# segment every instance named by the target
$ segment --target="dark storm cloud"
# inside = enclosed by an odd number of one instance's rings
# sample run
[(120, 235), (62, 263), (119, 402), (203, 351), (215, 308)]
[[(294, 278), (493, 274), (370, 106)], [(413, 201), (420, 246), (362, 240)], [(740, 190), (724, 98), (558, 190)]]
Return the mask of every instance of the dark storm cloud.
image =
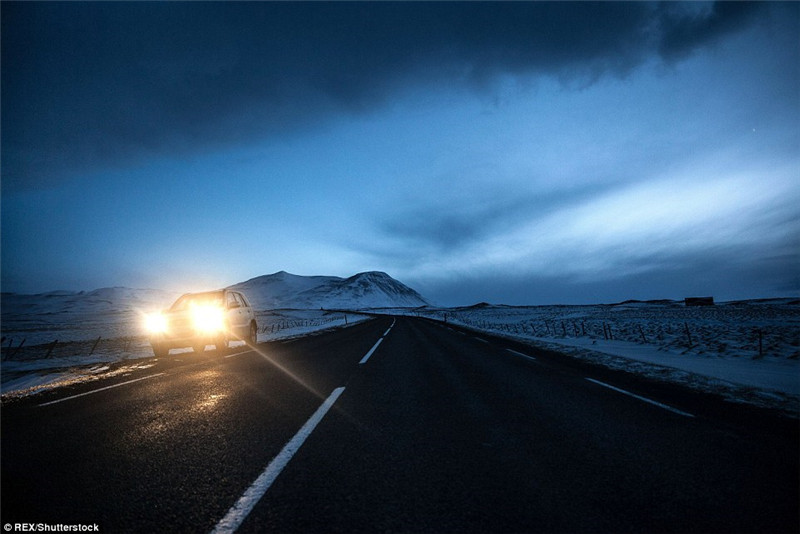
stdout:
[(682, 9), (680, 4), (666, 4), (661, 11), (660, 15), (659, 30), (661, 37), (658, 49), (662, 56), (668, 58), (678, 58), (689, 54), (693, 49), (740, 29), (759, 16), (765, 5), (751, 2), (714, 2), (708, 12)]
[(162, 3), (2, 3), (2, 118), (3, 185), (5, 189), (37, 188), (63, 179), (71, 173), (129, 164), (150, 156), (179, 155), (269, 136), (291, 134), (336, 114), (369, 111), (407, 83), (445, 82), (484, 85), (498, 74), (546, 73), (592, 79), (607, 72), (622, 76), (654, 53), (675, 59), (753, 19), (754, 6), (722, 6), (690, 17), (674, 4), (614, 3)]

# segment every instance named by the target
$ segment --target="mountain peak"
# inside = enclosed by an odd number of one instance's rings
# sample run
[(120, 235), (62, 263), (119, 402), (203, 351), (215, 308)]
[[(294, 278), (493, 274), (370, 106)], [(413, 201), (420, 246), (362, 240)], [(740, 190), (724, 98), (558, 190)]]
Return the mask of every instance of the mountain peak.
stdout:
[(230, 287), (244, 291), (257, 309), (295, 308), (302, 309), (336, 308), (347, 309), (356, 309), (390, 307), (417, 307), (429, 304), (424, 298), (412, 289), (393, 278), (385, 272), (373, 271), (362, 272), (345, 279), (332, 276), (302, 276), (280, 271), (271, 275), (263, 275)]
[(370, 279), (375, 280), (384, 280), (388, 279), (390, 280), (394, 280), (391, 276), (384, 272), (380, 271), (367, 271), (365, 272), (357, 273), (346, 280)]

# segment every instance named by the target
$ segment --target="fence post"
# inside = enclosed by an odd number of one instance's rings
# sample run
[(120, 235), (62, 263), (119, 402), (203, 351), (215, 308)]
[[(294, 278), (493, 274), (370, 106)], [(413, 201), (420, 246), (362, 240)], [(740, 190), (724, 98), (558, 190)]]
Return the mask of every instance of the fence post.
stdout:
[(100, 341), (101, 337), (99, 335), (93, 346), (89, 354), (91, 356), (94, 352), (96, 348)]
[(692, 340), (690, 331), (688, 325), (688, 323), (684, 322), (685, 330), (688, 340), (688, 344), (689, 342), (688, 348), (691, 348), (692, 346)]
[(23, 339), (19, 346), (14, 350), (12, 354), (8, 356), (9, 359), (13, 358), (17, 353), (22, 348), (26, 341), (26, 338), (23, 338)]
[(639, 330), (643, 341), (643, 343), (647, 344), (647, 340), (645, 334), (641, 325), (638, 325)]
[(759, 359), (764, 357), (763, 356), (763, 333), (762, 331), (759, 327), (757, 330), (758, 335), (759, 351)]
[(57, 339), (53, 341), (48, 350), (47, 355), (46, 353), (45, 359), (48, 359), (51, 355), (51, 354), (58, 342), (58, 340)]

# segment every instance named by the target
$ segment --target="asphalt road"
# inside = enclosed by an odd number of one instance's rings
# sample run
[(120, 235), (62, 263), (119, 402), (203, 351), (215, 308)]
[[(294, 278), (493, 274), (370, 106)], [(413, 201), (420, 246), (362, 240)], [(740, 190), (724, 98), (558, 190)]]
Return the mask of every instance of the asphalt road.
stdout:
[(222, 357), (218, 353), (172, 355), (143, 370), (2, 405), (2, 468), (1, 523), (96, 524), (104, 532), (379, 532), (800, 532), (800, 443), (797, 420), (723, 401), (718, 398), (600, 368), (496, 338), (456, 330), (420, 319), (382, 317), (350, 328), (283, 343), (266, 343)]

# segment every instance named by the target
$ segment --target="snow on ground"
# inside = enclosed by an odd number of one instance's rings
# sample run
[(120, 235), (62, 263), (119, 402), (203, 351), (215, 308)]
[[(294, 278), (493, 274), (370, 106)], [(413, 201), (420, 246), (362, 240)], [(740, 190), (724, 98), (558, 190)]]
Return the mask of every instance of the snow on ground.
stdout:
[(106, 339), (126, 338), (142, 335), (144, 314), (159, 310), (178, 296), (173, 293), (155, 290), (141, 290), (117, 287), (99, 289), (88, 292), (74, 292), (60, 291), (34, 295), (2, 294), (2, 346), (4, 350), (10, 346), (34, 346), (55, 341), (68, 342), (95, 340), (99, 337)]
[(481, 305), (465, 308), (442, 309), (428, 308), (415, 310), (415, 314), (482, 331), (498, 334), (604, 365), (721, 394), (733, 400), (781, 409), (797, 416), (800, 403), (800, 307), (796, 300), (783, 299), (767, 301), (749, 301), (704, 307), (689, 307), (674, 301), (632, 302), (615, 305), (517, 307)]
[[(508, 337), (605, 365), (722, 394), (734, 400), (775, 407), (797, 415), (800, 404), (800, 306), (796, 299), (722, 303), (707, 307), (687, 307), (675, 301), (631, 302), (614, 305), (516, 307), (483, 305), (464, 308), (390, 308), (370, 310), (376, 313), (422, 316)], [(58, 313), (47, 304), (10, 313), (8, 294), (3, 299), (2, 395), (20, 391), (30, 393), (76, 381), (94, 380), (111, 372), (128, 372), (136, 366), (147, 365), (153, 353), (141, 328), (141, 313), (145, 299), (124, 309), (112, 304), (117, 295), (89, 294), (94, 300), (90, 304), (71, 293), (44, 295), (43, 300), (59, 304)], [(287, 339), (352, 325), (370, 317), (354, 312), (315, 310), (266, 310), (258, 313), (259, 342)], [(73, 308), (64, 309), (64, 301), (77, 302)], [(191, 352), (181, 348), (171, 353)]]
[[(2, 293), (0, 354), (2, 395), (22, 389), (26, 391), (67, 380), (93, 379), (102, 372), (87, 371), (88, 366), (106, 364), (116, 365), (152, 357), (152, 351), (144, 330), (145, 315), (161, 309), (174, 301), (178, 294), (158, 290), (115, 287), (87, 291), (57, 291), (33, 295)], [(384, 273), (375, 272), (361, 273), (347, 279), (335, 277), (303, 277), (283, 272), (256, 278), (233, 287), (246, 287), (257, 312), (259, 341), (279, 340), (307, 335), (324, 330), (352, 325), (370, 317), (357, 312), (323, 311), (320, 306), (354, 310), (377, 305), (425, 304), (424, 300), (412, 290)], [(276, 300), (287, 304), (281, 309), (273, 310)]]
[[(43, 344), (3, 347), (0, 369), (2, 397), (20, 397), (63, 386), (126, 373), (151, 366), (153, 353), (148, 341), (141, 331), (137, 335), (106, 339), (81, 340), (80, 328), (75, 331), (63, 329), (66, 338), (73, 341)], [(285, 340), (310, 335), (334, 328), (342, 328), (368, 320), (370, 316), (353, 312), (337, 312), (318, 310), (274, 310), (257, 314), (257, 321), (259, 325), (258, 342)], [(111, 324), (110, 332), (135, 331), (139, 326)], [(193, 353), (191, 348), (170, 350), (170, 354)], [(242, 346), (245, 342), (231, 342), (232, 347)]]
[(269, 311), (259, 312), (257, 319), (259, 326), (259, 341), (270, 341), (286, 339), (307, 335), (329, 329), (348, 326), (368, 320), (371, 316), (354, 312), (315, 310), (273, 310)]
[(76, 367), (41, 369), (37, 370), (35, 365), (28, 370), (23, 366), (16, 366), (16, 371), (6, 371), (4, 362), (2, 392), (3, 400), (12, 397), (16, 398), (35, 394), (60, 387), (83, 383), (115, 376), (125, 375), (137, 370), (146, 369), (155, 366), (151, 359), (127, 362), (117, 366), (102, 365), (90, 366), (80, 365)]

